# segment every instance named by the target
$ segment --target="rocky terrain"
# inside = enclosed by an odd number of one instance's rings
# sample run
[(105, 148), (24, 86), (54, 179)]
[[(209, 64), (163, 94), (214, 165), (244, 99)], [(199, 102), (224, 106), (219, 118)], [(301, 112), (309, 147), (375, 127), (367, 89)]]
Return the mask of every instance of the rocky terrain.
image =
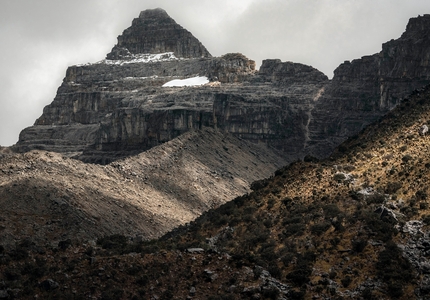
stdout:
[[(332, 80), (314, 68), (302, 64), (270, 59), (264, 61), (259, 70), (255, 70), (255, 62), (240, 54), (229, 54), (213, 58), (197, 39), (175, 22), (161, 9), (143, 11), (118, 38), (118, 43), (102, 62), (70, 67), (52, 103), (46, 106), (42, 115), (33, 126), (22, 131), (18, 142), (14, 149), (20, 152), (36, 149), (60, 152), (87, 162), (108, 163), (117, 159), (138, 153), (170, 140), (188, 131), (205, 127), (213, 127), (254, 143), (263, 143), (285, 153), (289, 162), (309, 154), (318, 157), (326, 157), (337, 145), (386, 113), (412, 91), (430, 83), (430, 72), (428, 64), (430, 15), (411, 19), (403, 35), (398, 39), (385, 43), (380, 53), (342, 64), (336, 69)], [(173, 80), (195, 78), (208, 78), (210, 82), (206, 85), (179, 87), (166, 87), (162, 85)]]
[[(119, 235), (106, 236), (94, 242), (63, 240), (56, 245), (35, 243), (29, 239), (17, 241), (15, 246), (8, 249), (0, 248), (0, 298), (10, 298), (115, 299), (428, 299), (430, 274), (428, 254), (430, 247), (430, 218), (428, 182), (430, 178), (430, 165), (428, 127), (430, 116), (430, 86), (404, 100), (385, 117), (339, 146), (331, 157), (321, 161), (309, 156), (276, 171), (271, 178), (254, 182), (250, 193), (240, 196), (216, 209), (210, 210), (189, 224), (176, 229), (157, 240), (142, 241)], [(58, 155), (50, 161), (63, 159)], [(42, 152), (41, 157), (52, 154)], [(33, 152), (25, 155), (38, 155)], [(125, 170), (127, 164), (121, 163)]]
[(204, 211), (216, 207), (248, 191), (251, 183), (260, 178), (269, 176), (278, 168), (285, 164), (285, 160), (263, 145), (252, 145), (227, 134), (208, 128), (197, 131), (189, 132), (175, 139), (141, 154), (104, 166), (83, 163), (63, 156), (57, 153), (36, 150), (21, 154), (10, 153), (4, 149), (0, 157), (0, 206), (2, 211), (0, 221), (0, 244), (4, 246), (13, 245), (18, 240), (28, 238), (39, 243), (57, 243), (64, 239), (94, 240), (102, 236), (115, 233), (145, 239), (158, 237), (177, 226), (192, 221)]

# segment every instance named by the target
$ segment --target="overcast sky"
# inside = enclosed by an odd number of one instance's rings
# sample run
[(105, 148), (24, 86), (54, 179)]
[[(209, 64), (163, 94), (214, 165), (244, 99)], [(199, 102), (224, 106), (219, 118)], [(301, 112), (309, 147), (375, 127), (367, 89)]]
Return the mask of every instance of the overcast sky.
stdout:
[(256, 61), (259, 68), (262, 59), (271, 58), (302, 63), (313, 66), (331, 77), (335, 68), (344, 61), (379, 52), (383, 42), (398, 38), (404, 31), (409, 18), (430, 13), (430, 0), (212, 0), (9, 0), (0, 0), (0, 145), (7, 146), (16, 143), (21, 129), (32, 125), (42, 113), (44, 107), (52, 101), (69, 65), (100, 61), (111, 49), (124, 29), (130, 26), (133, 18), (137, 18), (141, 10), (159, 7), (165, 9), (169, 15), (201, 41), (212, 55), (217, 56), (232, 52), (239, 52)]

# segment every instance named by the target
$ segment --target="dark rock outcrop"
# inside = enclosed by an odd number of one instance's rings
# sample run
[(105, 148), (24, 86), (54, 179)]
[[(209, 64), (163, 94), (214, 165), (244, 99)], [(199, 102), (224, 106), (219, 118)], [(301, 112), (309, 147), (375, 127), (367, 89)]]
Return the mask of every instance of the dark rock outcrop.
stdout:
[(381, 52), (370, 56), (366, 56), (351, 62), (347, 61), (340, 65), (334, 72), (334, 76), (330, 84), (326, 86), (325, 91), (316, 103), (311, 113), (312, 119), (309, 125), (309, 142), (306, 146), (306, 152), (318, 156), (326, 156), (339, 144), (347, 138), (357, 133), (367, 125), (376, 120), (393, 108), (404, 98), (411, 94), (414, 90), (419, 89), (430, 83), (430, 67), (429, 63), (430, 53), (430, 15), (424, 15), (410, 20), (405, 31), (400, 38), (383, 44)]
[(107, 56), (108, 59), (123, 59), (132, 56), (133, 54), (160, 53), (173, 52), (176, 57), (187, 58), (210, 57), (212, 56), (203, 45), (188, 31), (175, 22), (163, 9), (158, 8), (140, 12), (139, 18), (134, 19), (131, 27), (127, 28), (118, 38), (118, 43)]
[[(380, 53), (342, 64), (335, 71), (334, 77), (331, 81), (321, 72), (309, 66), (273, 59), (264, 61), (259, 71), (255, 71), (255, 62), (240, 54), (228, 54), (214, 59), (195, 38), (171, 19), (162, 9), (144, 11), (118, 39), (118, 44), (105, 60), (98, 63), (70, 67), (54, 101), (44, 109), (43, 115), (36, 121), (35, 126), (22, 130), (16, 149), (23, 152), (34, 148), (64, 152), (86, 161), (107, 162), (123, 156), (143, 151), (172, 139), (187, 131), (209, 126), (229, 132), (240, 138), (257, 143), (264, 143), (283, 152), (291, 161), (309, 154), (319, 157), (327, 156), (334, 147), (386, 113), (414, 90), (430, 83), (430, 69), (428, 65), (430, 49), (430, 15), (411, 19), (404, 34), (399, 39), (385, 43)], [(192, 78), (198, 76), (206, 76), (211, 82), (205, 85), (189, 87), (162, 87), (165, 83), (174, 79)]]

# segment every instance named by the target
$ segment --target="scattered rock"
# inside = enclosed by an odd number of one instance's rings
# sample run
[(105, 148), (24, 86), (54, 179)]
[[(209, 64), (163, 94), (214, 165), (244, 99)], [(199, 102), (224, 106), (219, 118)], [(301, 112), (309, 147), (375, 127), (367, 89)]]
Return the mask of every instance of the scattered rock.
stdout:
[(40, 286), (46, 290), (46, 291), (50, 291), (58, 288), (59, 286), (59, 284), (53, 280), (51, 279), (46, 279), (40, 283)]
[(0, 290), (0, 299), (8, 299), (9, 297), (9, 295), (7, 291), (5, 290)]
[(189, 248), (188, 247), (187, 252), (195, 254), (198, 253), (203, 253), (204, 251), (204, 249), (202, 248)]
[(422, 125), (419, 130), (419, 134), (422, 136), (426, 135), (427, 134), (429, 129), (427, 125)]
[(414, 220), (413, 220), (406, 222), (406, 223), (403, 227), (403, 231), (404, 233), (408, 233), (412, 235), (423, 234), (422, 230), (420, 229), (424, 226), (423, 225), (422, 221)]
[(195, 295), (196, 291), (196, 289), (194, 286), (190, 288), (189, 294), (191, 295)]

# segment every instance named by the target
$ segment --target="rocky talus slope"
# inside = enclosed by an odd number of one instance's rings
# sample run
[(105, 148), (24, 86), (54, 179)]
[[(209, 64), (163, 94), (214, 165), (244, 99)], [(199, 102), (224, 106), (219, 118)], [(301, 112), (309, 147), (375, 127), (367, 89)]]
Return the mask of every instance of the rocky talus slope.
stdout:
[(39, 243), (57, 243), (64, 239), (93, 240), (105, 235), (120, 234), (145, 239), (158, 237), (177, 226), (192, 221), (204, 211), (216, 207), (248, 191), (251, 183), (259, 178), (266, 177), (287, 162), (263, 145), (257, 146), (212, 129), (207, 129), (190, 132), (141, 154), (103, 166), (83, 163), (63, 156), (57, 153), (36, 150), (21, 154), (15, 154), (5, 150), (0, 155), (0, 246), (14, 245), (15, 241), (28, 238)]
[[(338, 67), (332, 80), (314, 68), (301, 64), (271, 59), (265, 60), (259, 70), (255, 71), (255, 62), (240, 54), (229, 54), (219, 57), (212, 57), (196, 38), (177, 24), (161, 9), (144, 11), (118, 39), (118, 43), (102, 62), (69, 67), (53, 102), (47, 106), (35, 125), (22, 131), (15, 149), (21, 152), (38, 149), (60, 152), (87, 162), (108, 163), (119, 158), (135, 154), (170, 140), (188, 131), (205, 127), (213, 127), (254, 143), (262, 142), (284, 153), (290, 162), (311, 153), (315, 157), (325, 157), (341, 142), (392, 109), (404, 97), (414, 90), (430, 83), (430, 70), (428, 65), (430, 14), (411, 19), (403, 35), (398, 39), (385, 43), (380, 53), (344, 63)], [(182, 87), (162, 87), (168, 81), (198, 77), (208, 77), (210, 81), (207, 85)]]

